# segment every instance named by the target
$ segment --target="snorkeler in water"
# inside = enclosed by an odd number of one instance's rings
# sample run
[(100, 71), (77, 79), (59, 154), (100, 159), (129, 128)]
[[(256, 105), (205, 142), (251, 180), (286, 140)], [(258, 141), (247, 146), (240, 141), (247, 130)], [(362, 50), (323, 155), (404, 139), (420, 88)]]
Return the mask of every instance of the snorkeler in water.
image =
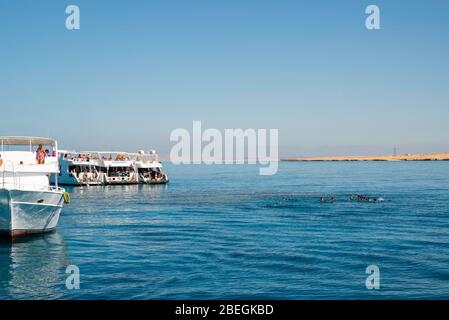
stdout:
[(327, 197), (321, 196), (320, 199), (320, 203), (333, 203), (335, 200), (335, 198), (331, 196), (332, 197)]
[(359, 202), (372, 202), (370, 203), (377, 202), (382, 202), (385, 200), (382, 198), (372, 197), (368, 197), (364, 195), (358, 194), (353, 194), (351, 195), (350, 196), (350, 200), (356, 200)]

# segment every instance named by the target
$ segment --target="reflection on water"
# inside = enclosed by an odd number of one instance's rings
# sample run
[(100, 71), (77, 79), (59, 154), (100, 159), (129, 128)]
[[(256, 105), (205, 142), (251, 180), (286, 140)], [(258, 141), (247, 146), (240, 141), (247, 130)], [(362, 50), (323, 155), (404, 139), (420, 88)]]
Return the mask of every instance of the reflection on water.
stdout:
[(59, 298), (54, 289), (65, 285), (64, 274), (65, 268), (68, 264), (66, 244), (62, 235), (58, 233), (48, 234), (30, 238), (20, 239), (13, 242), (4, 240), (0, 241), (0, 297), (6, 297), (14, 299), (50, 299)]
[(144, 191), (148, 191), (152, 193), (158, 193), (167, 189), (169, 185), (167, 184), (162, 184), (158, 185), (156, 184), (152, 185), (140, 184), (132, 184), (130, 185), (108, 185), (104, 186), (98, 185), (89, 186), (65, 187), (65, 189), (71, 193), (80, 194), (78, 195), (90, 194), (94, 191), (105, 193), (118, 193), (129, 192)]

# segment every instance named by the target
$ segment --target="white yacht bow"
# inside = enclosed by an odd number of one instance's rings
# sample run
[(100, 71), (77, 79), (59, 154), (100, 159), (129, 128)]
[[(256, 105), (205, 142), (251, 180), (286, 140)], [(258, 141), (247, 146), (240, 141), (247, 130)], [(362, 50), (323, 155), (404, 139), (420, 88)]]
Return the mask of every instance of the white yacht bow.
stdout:
[[(57, 156), (57, 143), (54, 139), (34, 137), (0, 137), (0, 236), (5, 236), (9, 238), (26, 235), (51, 231), (56, 228), (64, 200), (64, 189), (58, 187), (58, 180), (59, 166)], [(55, 186), (50, 186), (49, 175), (55, 175)]]

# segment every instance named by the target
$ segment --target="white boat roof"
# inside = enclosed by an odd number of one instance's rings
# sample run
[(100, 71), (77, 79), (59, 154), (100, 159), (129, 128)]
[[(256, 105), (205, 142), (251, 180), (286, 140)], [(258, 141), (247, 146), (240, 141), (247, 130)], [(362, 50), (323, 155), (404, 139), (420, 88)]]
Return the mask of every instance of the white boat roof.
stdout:
[(38, 137), (22, 136), (0, 136), (0, 144), (5, 145), (40, 145), (38, 144), (47, 145), (54, 145), (56, 144), (56, 140), (49, 138)]
[(138, 168), (162, 168), (162, 164), (159, 162), (148, 162), (140, 163), (138, 162), (137, 164)]
[(94, 153), (99, 154), (131, 154), (128, 152), (112, 151), (81, 151), (78, 153), (83, 154), (89, 153), (92, 154), (96, 154)]
[(129, 160), (114, 160), (110, 161), (106, 160), (102, 160), (104, 164), (110, 167), (128, 167), (133, 165), (133, 161)]

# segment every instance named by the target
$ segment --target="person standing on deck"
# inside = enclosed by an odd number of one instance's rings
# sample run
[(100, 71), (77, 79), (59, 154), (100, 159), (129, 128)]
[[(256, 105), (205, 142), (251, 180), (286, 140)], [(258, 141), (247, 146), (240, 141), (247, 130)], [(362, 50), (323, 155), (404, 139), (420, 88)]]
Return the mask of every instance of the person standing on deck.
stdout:
[(36, 156), (37, 164), (44, 164), (45, 162), (45, 158), (47, 155), (42, 145), (43, 144), (39, 144), (39, 145), (36, 151)]

